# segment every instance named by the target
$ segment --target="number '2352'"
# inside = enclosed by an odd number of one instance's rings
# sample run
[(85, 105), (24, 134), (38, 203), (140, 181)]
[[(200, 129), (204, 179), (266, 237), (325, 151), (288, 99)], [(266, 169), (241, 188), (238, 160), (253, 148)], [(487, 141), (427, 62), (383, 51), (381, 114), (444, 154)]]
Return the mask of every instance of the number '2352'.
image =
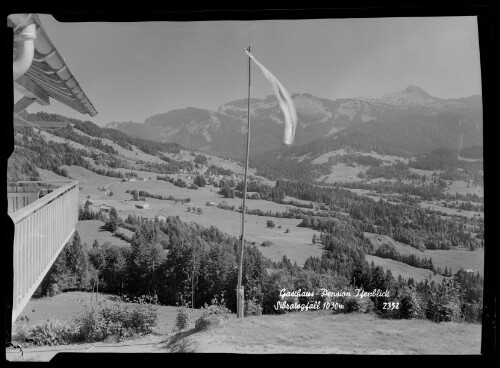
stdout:
[(388, 310), (400, 309), (399, 308), (399, 302), (384, 302), (383, 305), (383, 309)]

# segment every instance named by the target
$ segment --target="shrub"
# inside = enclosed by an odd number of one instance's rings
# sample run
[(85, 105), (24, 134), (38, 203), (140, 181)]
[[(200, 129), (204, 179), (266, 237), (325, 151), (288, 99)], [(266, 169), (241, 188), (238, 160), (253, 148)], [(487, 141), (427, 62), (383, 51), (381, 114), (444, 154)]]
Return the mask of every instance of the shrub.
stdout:
[(272, 245), (274, 243), (268, 240), (265, 241), (261, 243), (263, 244), (260, 245), (267, 247)]
[(78, 333), (74, 325), (60, 320), (51, 320), (47, 319), (46, 321), (37, 324), (28, 331), (29, 338), (33, 339), (34, 343), (41, 346), (49, 345), (50, 346), (68, 344), (77, 340)]
[(266, 225), (268, 226), (266, 227), (273, 228), (275, 227), (275, 224), (273, 220), (267, 220)]
[(422, 310), (420, 305), (420, 301), (415, 291), (406, 286), (398, 290), (398, 294), (397, 301), (400, 303), (399, 308), (399, 318), (408, 319), (421, 317), (422, 313)]
[(196, 322), (195, 325), (195, 330), (198, 331), (204, 331), (221, 326), (223, 323), (223, 318), (222, 318), (218, 315), (213, 314), (215, 315), (209, 315), (200, 317)]
[(186, 329), (189, 328), (192, 323), (192, 318), (191, 311), (189, 308), (189, 301), (188, 303), (182, 295), (180, 301), (180, 302), (177, 303), (178, 308), (177, 312), (176, 321), (176, 327), (178, 331), (181, 331)]
[(176, 327), (178, 331), (181, 331), (186, 329), (189, 328), (192, 323), (192, 319), (191, 312), (189, 308), (185, 306), (180, 306), (178, 310), (176, 318)]
[(258, 316), (262, 315), (262, 306), (254, 299), (250, 299), (246, 301), (245, 302), (244, 315), (247, 316)]
[(474, 323), (481, 322), (482, 313), (482, 309), (480, 304), (476, 302), (472, 302), (474, 303), (466, 303), (462, 304), (461, 311), (463, 320), (466, 322), (470, 322)]
[(212, 299), (210, 307), (205, 303), (204, 307), (200, 308), (203, 310), (201, 317), (196, 320), (195, 325), (195, 330), (198, 331), (205, 331), (205, 330), (221, 326), (228, 318), (231, 311), (226, 307), (225, 302), (224, 295), (222, 294), (220, 303), (216, 296)]
[(147, 334), (152, 332), (158, 321), (157, 309), (154, 304), (150, 304), (146, 297), (139, 297), (137, 301), (130, 305), (122, 305), (118, 304), (104, 305), (100, 303), (96, 306), (86, 307), (85, 312), (78, 316), (76, 322), (79, 327), (80, 339), (87, 341), (102, 341), (108, 337), (113, 336), (118, 338), (131, 336), (135, 333), (140, 334)]
[(334, 310), (334, 313), (342, 312), (345, 313), (354, 313), (352, 312), (367, 313), (371, 312), (375, 309), (373, 301), (369, 298), (361, 298), (357, 296), (351, 292), (351, 296), (339, 297), (332, 301), (343, 305), (345, 309)]

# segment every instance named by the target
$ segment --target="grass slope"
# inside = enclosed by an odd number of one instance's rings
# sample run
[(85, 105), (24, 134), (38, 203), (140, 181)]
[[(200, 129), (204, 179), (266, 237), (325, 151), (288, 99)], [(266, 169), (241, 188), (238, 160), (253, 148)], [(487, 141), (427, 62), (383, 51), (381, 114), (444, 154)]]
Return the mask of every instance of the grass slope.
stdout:
[(219, 353), (274, 354), (278, 353), (313, 354), (385, 354), (389, 355), (402, 354), (480, 354), (481, 336), (481, 325), (458, 323), (444, 323), (438, 324), (425, 320), (386, 320), (370, 314), (341, 314), (335, 315), (327, 311), (305, 311), (276, 316), (269, 315), (254, 317), (248, 317), (242, 320), (232, 318), (221, 328), (200, 333), (185, 334), (184, 338), (171, 347), (173, 351)]

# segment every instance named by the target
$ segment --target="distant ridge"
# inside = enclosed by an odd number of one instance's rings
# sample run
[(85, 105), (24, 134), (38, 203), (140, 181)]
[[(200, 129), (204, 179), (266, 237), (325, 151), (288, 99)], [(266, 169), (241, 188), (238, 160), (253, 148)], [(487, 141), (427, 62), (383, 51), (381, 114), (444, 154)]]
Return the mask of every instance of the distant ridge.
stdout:
[[(332, 100), (315, 96), (309, 93), (293, 93), (292, 97), (297, 108), (298, 118), (294, 147), (311, 143), (317, 139), (331, 136), (347, 128), (357, 126), (357, 131), (362, 131), (366, 128), (366, 133), (384, 136), (383, 144), (394, 145), (400, 147), (408, 142), (408, 151), (415, 152), (437, 148), (436, 137), (442, 137), (445, 144), (453, 145), (455, 135), (464, 132), (464, 146), (482, 145), (482, 105), (481, 96), (472, 96), (456, 99), (443, 99), (434, 97), (422, 88), (415, 85), (410, 85), (403, 89), (377, 97), (362, 97)], [(151, 116), (142, 124), (130, 122), (120, 123), (114, 122), (106, 125), (137, 137), (165, 142), (175, 142), (189, 148), (242, 159), (246, 134), (247, 99), (237, 99), (223, 104), (215, 111), (193, 107), (173, 110)], [(254, 154), (282, 148), (283, 115), (273, 94), (261, 99), (255, 98), (251, 99), (252, 127), (251, 152)], [(400, 139), (404, 132), (399, 130), (405, 130), (414, 136)], [(430, 129), (428, 134), (421, 133), (421, 129)], [(396, 139), (391, 140), (391, 131)]]

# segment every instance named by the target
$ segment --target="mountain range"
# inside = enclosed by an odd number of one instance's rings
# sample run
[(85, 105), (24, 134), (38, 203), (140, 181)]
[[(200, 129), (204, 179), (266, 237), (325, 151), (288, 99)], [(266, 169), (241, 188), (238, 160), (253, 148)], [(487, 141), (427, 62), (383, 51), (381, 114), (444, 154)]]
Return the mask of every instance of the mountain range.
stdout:
[[(377, 140), (378, 145), (385, 145), (414, 154), (424, 153), (441, 147), (456, 148), (482, 145), (482, 98), (478, 95), (455, 99), (444, 99), (432, 96), (420, 87), (411, 85), (403, 90), (376, 97), (363, 97), (336, 99), (320, 98), (308, 93), (293, 94), (292, 98), (297, 110), (298, 119), (294, 143), (291, 147), (303, 152), (305, 148), (347, 135), (354, 134), (364, 139)], [(111, 122), (106, 127), (120, 130), (132, 136), (163, 142), (174, 142), (188, 148), (234, 158), (244, 158), (247, 126), (247, 99), (239, 99), (221, 105), (217, 111), (192, 107), (174, 110), (149, 117), (143, 123), (125, 122)], [(255, 154), (283, 149), (283, 114), (274, 95), (261, 99), (251, 98), (251, 152)]]

